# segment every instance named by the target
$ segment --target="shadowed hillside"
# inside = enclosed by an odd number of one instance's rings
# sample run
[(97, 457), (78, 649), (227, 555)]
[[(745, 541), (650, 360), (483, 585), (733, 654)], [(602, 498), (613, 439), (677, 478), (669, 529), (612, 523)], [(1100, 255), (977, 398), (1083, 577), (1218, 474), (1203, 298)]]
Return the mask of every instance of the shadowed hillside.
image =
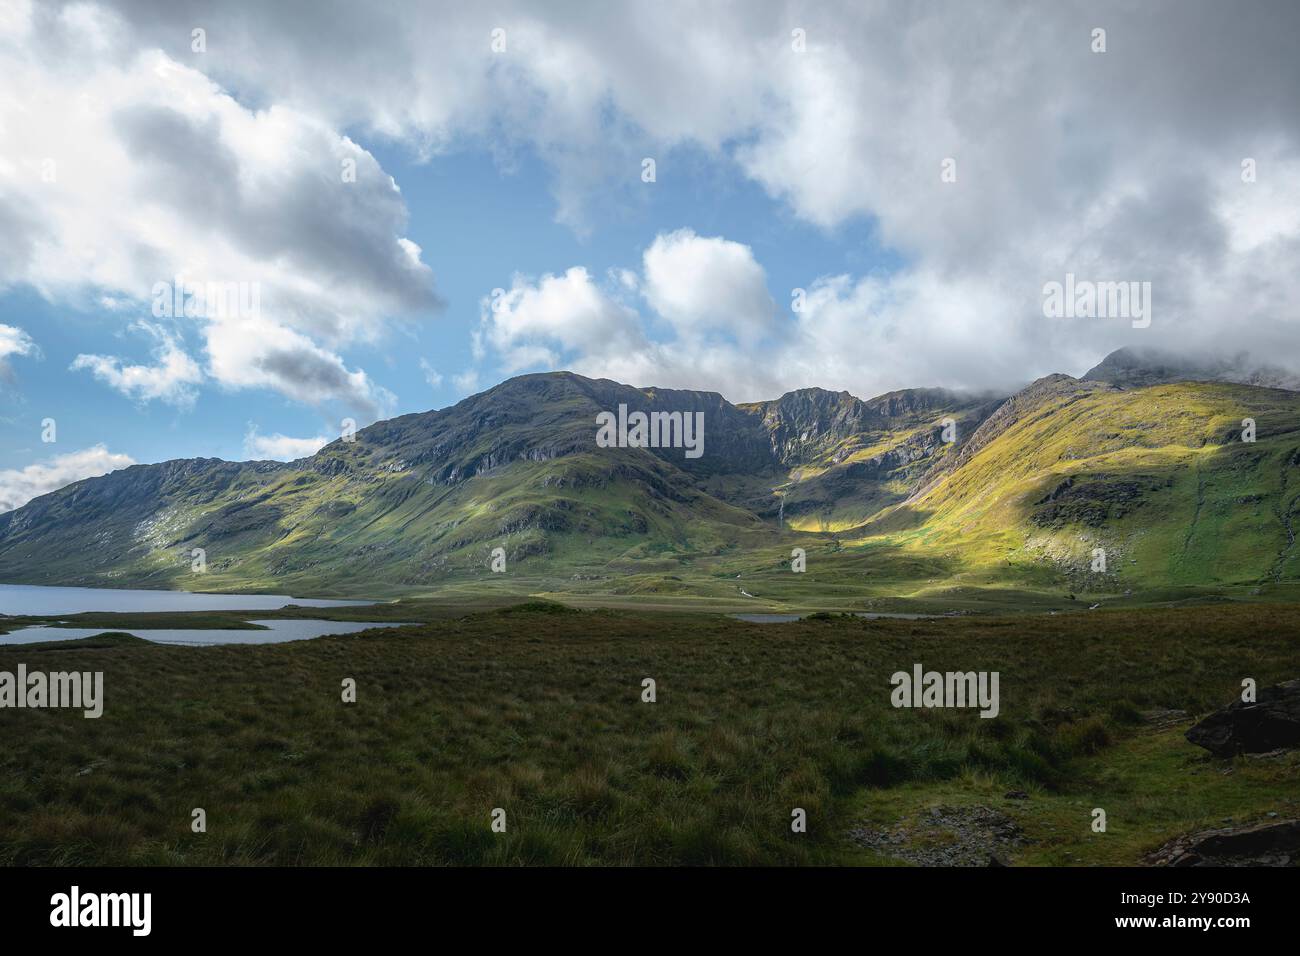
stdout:
[[(919, 599), (935, 586), (1108, 594), (1173, 587), (1260, 589), (1298, 578), (1293, 511), (1300, 493), (1300, 394), (1228, 381), (1165, 382), (1162, 365), (1147, 384), (1047, 376), (1007, 399), (966, 396), (937, 389), (900, 390), (865, 402), (843, 392), (804, 388), (768, 402), (734, 405), (716, 393), (632, 387), (564, 372), (521, 376), (446, 409), (381, 421), (294, 463), (198, 460), (136, 466), (61, 489), (0, 517), (0, 580), (25, 583), (281, 590), (379, 595), (456, 587), (584, 594), (681, 595), (707, 601), (872, 608), (880, 598)], [(621, 406), (631, 411), (703, 413), (703, 455), (689, 459), (681, 448), (598, 448), (595, 417)], [(808, 553), (808, 573), (789, 573), (794, 546)], [(506, 574), (494, 574), (489, 565), (494, 548), (505, 551)], [(1116, 354), (1100, 365), (1133, 369), (1131, 358)], [(191, 571), (194, 549), (205, 552), (206, 572)], [(1242, 441), (1246, 418), (1256, 420), (1255, 442)]]

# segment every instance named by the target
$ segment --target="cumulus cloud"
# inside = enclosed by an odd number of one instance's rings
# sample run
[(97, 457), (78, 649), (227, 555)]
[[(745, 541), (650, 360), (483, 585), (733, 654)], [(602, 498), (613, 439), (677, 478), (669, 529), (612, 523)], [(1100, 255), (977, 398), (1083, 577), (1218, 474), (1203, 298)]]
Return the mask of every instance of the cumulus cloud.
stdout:
[(651, 307), (672, 325), (679, 336), (690, 338), (704, 338), (714, 331), (730, 332), (738, 340), (747, 342), (773, 331), (776, 307), (767, 289), (764, 273), (748, 246), (719, 237), (699, 237), (690, 228), (658, 236), (644, 254), (644, 294)]
[(595, 377), (669, 387), (696, 388), (717, 383), (730, 397), (756, 397), (780, 386), (773, 363), (755, 362), (753, 356), (777, 350), (777, 342), (788, 342), (790, 330), (781, 327), (760, 266), (749, 247), (720, 237), (700, 237), (687, 228), (657, 236), (644, 254), (640, 271), (618, 267), (600, 282), (583, 266), (574, 266), (561, 275), (546, 274), (535, 280), (516, 274), (509, 290), (497, 289), (481, 303), (480, 326), (475, 336), (477, 358), (490, 358), (505, 372), (562, 367)]
[[(551, 169), (556, 218), (582, 229), (609, 206), (645, 202), (640, 158), (657, 157), (661, 181), (679, 154), (701, 155), (748, 179), (799, 219), (829, 233), (865, 222), (898, 264), (886, 273), (847, 274), (838, 262), (799, 283), (817, 296), (807, 312), (770, 319), (749, 235), (661, 242), (665, 261), (714, 262), (691, 277), (641, 267), (640, 289), (595, 280), (582, 263), (560, 275), (511, 284), (504, 314), (486, 318), (477, 345), (500, 359), (501, 371), (557, 363), (660, 383), (685, 370), (725, 393), (824, 383), (870, 392), (892, 384), (1014, 385), (1047, 371), (1079, 371), (1120, 345), (1253, 351), (1300, 368), (1298, 253), (1300, 249), (1300, 115), (1293, 106), (1300, 70), (1290, 39), (1300, 32), (1300, 6), (1279, 0), (1236, 6), (1208, 0), (1130, 4), (1068, 0), (1039, 9), (1008, 0), (977, 4), (727, 2), (545, 6), (510, 0), (483, 7), (409, 2), (367, 6), (340, 0), (315, 4), (188, 4), (51, 5), (8, 16), (0, 122), (33, 150), (0, 165), (0, 223), (13, 249), (0, 264), (0, 282), (24, 279), (43, 289), (64, 289), (71, 274), (110, 289), (180, 267), (208, 276), (219, 266), (239, 277), (285, 272), (266, 302), (271, 323), (315, 348), (321, 387), (298, 387), (280, 371), (300, 364), (274, 360), (233, 379), (303, 397), (341, 388), (349, 400), (376, 405), (374, 382), (342, 361), (343, 344), (382, 335), (381, 314), (424, 301), (428, 278), (402, 234), (403, 205), (369, 154), (335, 131), (349, 129), (401, 142), (422, 158), (468, 144), (487, 145), (506, 165), (527, 148)], [(1154, 304), (1151, 328), (1098, 320), (1049, 320), (1042, 315), (1042, 286), (1069, 273), (1092, 280), (1151, 281)], [(246, 358), (233, 335), (210, 321), (204, 331), (214, 371)], [(338, 161), (353, 156), (362, 174), (341, 215), (332, 206)], [(57, 240), (86, 206), (97, 210), (80, 249), (109, 250), (93, 260)], [(58, 190), (6, 189), (5, 181), (34, 182), (42, 155), (60, 158)], [(190, 28), (202, 20), (210, 36), (207, 54), (189, 53)], [(117, 202), (139, 209), (118, 242), (115, 235)], [(569, 300), (584, 316), (572, 323), (554, 319), (554, 301)], [(225, 95), (223, 86), (268, 105), (254, 113)], [(1092, 29), (1107, 28), (1107, 52), (1092, 52)], [(650, 311), (645, 321), (625, 311), (636, 294)], [(73, 143), (107, 144), (82, 162)], [(1243, 182), (1241, 162), (1255, 160), (1258, 178)], [(807, 34), (802, 52), (790, 40), (794, 27)], [(505, 30), (503, 50), (490, 47), (496, 27)], [(613, 336), (591, 340), (593, 322)]]
[(272, 388), (305, 403), (319, 405), (333, 398), (341, 398), (372, 420), (391, 409), (396, 399), (391, 392), (376, 383), (362, 370), (349, 370), (340, 356), (318, 345), (305, 335), (282, 325), (270, 325), (259, 320), (239, 318), (213, 324), (206, 330), (211, 373), (222, 384), (232, 388)]
[[(766, 290), (764, 272), (750, 247), (719, 237), (703, 240), (686, 230), (659, 235), (644, 254), (640, 273), (616, 268), (606, 283), (596, 283), (581, 266), (534, 282), (517, 277), (509, 295), (484, 300), (478, 339), (483, 356), (512, 371), (562, 366), (595, 377), (608, 377), (631, 383), (691, 389), (709, 386), (736, 402), (772, 398), (791, 388), (813, 385), (871, 396), (895, 389), (927, 385), (982, 391), (1017, 385), (1048, 371), (1082, 372), (1101, 357), (1084, 342), (1056, 368), (1027, 366), (1019, 343), (1039, 344), (1046, 353), (1061, 320), (1046, 320), (1037, 301), (1033, 312), (1008, 317), (1002, 313), (1011, 291), (979, 276), (951, 276), (939, 283), (926, 268), (869, 276), (842, 274), (816, 277), (801, 293), (797, 307), (779, 316)], [(629, 289), (641, 290), (640, 311), (625, 301)], [(1130, 327), (1125, 319), (1097, 319), (1088, 321)], [(751, 302), (734, 317), (734, 302)]]
[(644, 347), (645, 341), (638, 328), (639, 320), (636, 311), (606, 295), (584, 267), (576, 266), (559, 276), (548, 274), (533, 282), (517, 274), (509, 290), (499, 289), (483, 300), (480, 307), (481, 330), (479, 342), (495, 348), (505, 371), (512, 372), (535, 365), (555, 365), (571, 354), (612, 353)]
[[(184, 312), (203, 344), (207, 373), (224, 388), (270, 388), (305, 402), (339, 401), (372, 416), (384, 408), (385, 395), (363, 370), (348, 367), (341, 352), (352, 344), (380, 342), (396, 316), (428, 313), (440, 305), (418, 247), (403, 236), (407, 212), (397, 186), (370, 153), (315, 115), (274, 102), (250, 109), (193, 65), (140, 42), (133, 26), (104, 5), (40, 6), (11, 10), (0, 36), (0, 68), (7, 79), (0, 100), (0, 127), (15, 148), (0, 162), (0, 223), (13, 226), (14, 250), (0, 270), (0, 287), (24, 282), (55, 302), (151, 305), (155, 287), (235, 283), (260, 290), (257, 312)], [(193, 370), (175, 351), (166, 353), (172, 365), (159, 369), (129, 367), (108, 356), (88, 356), (82, 366), (135, 396), (167, 398), (169, 382), (197, 385)]]
[(174, 334), (164, 327), (139, 320), (130, 326), (131, 330), (146, 334), (155, 340), (154, 365), (129, 365), (116, 357), (91, 354), (78, 354), (71, 366), (71, 370), (88, 370), (99, 380), (128, 397), (141, 402), (157, 400), (183, 408), (191, 407), (196, 397), (196, 387), (202, 379), (201, 369)]
[[(689, 243), (662, 236), (654, 241), (669, 266), (661, 289), (647, 267), (640, 277), (651, 315), (673, 325), (668, 341), (688, 350), (690, 333), (731, 314), (747, 344), (731, 349), (716, 339), (695, 356), (646, 345), (641, 360), (605, 356), (598, 342), (566, 363), (663, 382), (685, 367), (701, 377), (688, 383), (734, 394), (817, 383), (867, 393), (915, 383), (1007, 388), (1052, 371), (1082, 372), (1114, 347), (1149, 346), (1196, 352), (1250, 352), (1300, 369), (1300, 273), (1291, 266), (1300, 250), (1300, 122), (1286, 92), (1300, 87), (1300, 64), (1279, 38), (1300, 29), (1300, 7), (1262, 2), (1249, 13), (1215, 3), (1119, 5), (1068, 3), (1031, 11), (1018, 4), (935, 4), (821, 4), (795, 13), (777, 4), (718, 5), (688, 14), (689, 30), (649, 36), (610, 11), (579, 25), (553, 52), (583, 51), (574, 61), (613, 106), (588, 118), (595, 125), (612, 112), (627, 123), (602, 126), (605, 136), (639, 156), (689, 144), (731, 163), (800, 218), (831, 233), (854, 221), (867, 221), (900, 264), (881, 274), (810, 274), (801, 286), (819, 293), (802, 314), (782, 316), (770, 341), (759, 345), (745, 321), (760, 323), (770, 308), (741, 249), (715, 238), (715, 251), (735, 254), (730, 282), (724, 261), (697, 269), (706, 242), (688, 232)], [(1049, 319), (1043, 315), (1043, 286), (1071, 274), (1090, 281), (1151, 282), (1153, 306), (1149, 329), (1114, 319)], [(564, 362), (573, 350), (527, 346), (516, 339), (503, 368)], [(543, 88), (563, 90), (568, 75), (532, 64), (529, 51), (510, 62)], [(788, 39), (792, 24), (807, 30), (807, 51), (795, 53)], [(1092, 28), (1107, 26), (1107, 52), (1092, 52)], [(687, 90), (667, 116), (665, 88)], [(579, 106), (559, 95), (549, 111)], [(1258, 171), (1254, 180), (1242, 176), (1246, 159)], [(791, 289), (769, 290), (783, 303)]]
[(111, 452), (101, 443), (89, 448), (51, 458), (20, 469), (0, 470), (0, 513), (21, 507), (32, 499), (79, 480), (98, 476), (136, 464), (130, 456)]
[(39, 350), (33, 340), (23, 329), (5, 324), (0, 324), (0, 381), (6, 381), (12, 373), (7, 360), (15, 356), (33, 356), (39, 354)]
[(16, 355), (22, 356), (34, 354), (36, 350), (35, 343), (23, 329), (8, 325), (0, 324), (0, 360)]
[(333, 439), (323, 436), (301, 438), (286, 436), (282, 434), (261, 435), (255, 425), (251, 425), (245, 436), (244, 444), (245, 454), (254, 460), (270, 460), (291, 461), (313, 455)]

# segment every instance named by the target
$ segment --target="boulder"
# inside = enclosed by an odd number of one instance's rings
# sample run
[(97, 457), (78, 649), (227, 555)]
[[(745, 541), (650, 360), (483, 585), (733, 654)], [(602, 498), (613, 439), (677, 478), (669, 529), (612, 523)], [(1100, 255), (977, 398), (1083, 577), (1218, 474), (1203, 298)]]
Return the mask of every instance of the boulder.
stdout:
[(1186, 739), (1220, 757), (1259, 753), (1300, 746), (1300, 679), (1260, 689), (1254, 703), (1236, 702), (1204, 718), (1186, 732)]
[(1246, 826), (1211, 829), (1181, 836), (1169, 842), (1147, 857), (1146, 862), (1158, 866), (1295, 866), (1300, 860), (1300, 821), (1290, 820)]

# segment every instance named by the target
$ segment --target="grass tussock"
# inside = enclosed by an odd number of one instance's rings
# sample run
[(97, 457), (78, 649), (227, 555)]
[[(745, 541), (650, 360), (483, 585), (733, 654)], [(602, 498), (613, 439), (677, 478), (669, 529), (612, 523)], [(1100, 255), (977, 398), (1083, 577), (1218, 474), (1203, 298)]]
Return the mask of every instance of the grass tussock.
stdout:
[[(413, 628), (277, 645), (187, 648), (102, 639), (52, 650), (0, 646), (0, 671), (28, 667), (105, 672), (105, 715), (96, 721), (65, 710), (0, 710), (0, 864), (101, 864), (801, 864), (869, 862), (844, 836), (866, 807), (1019, 788), (1074, 807), (1140, 802), (1167, 829), (1193, 823), (1218, 797), (1168, 808), (1159, 801), (1186, 800), (1168, 775), (1197, 773), (1206, 759), (1171, 730), (1144, 764), (1130, 761), (1134, 741), (1150, 746), (1140, 713), (1167, 707), (1202, 713), (1233, 700), (1245, 675), (1265, 684), (1300, 675), (1300, 607), (1273, 605), (990, 619), (910, 621), (845, 618), (758, 626), (718, 617), (603, 612), (561, 613), (541, 605), (437, 621)], [(997, 670), (1001, 680), (1001, 715), (989, 721), (973, 710), (895, 710), (890, 705), (890, 675), (916, 663), (930, 670)], [(1205, 773), (1205, 787), (1240, 787), (1230, 797), (1244, 807), (1262, 806), (1296, 781), (1269, 782)], [(792, 809), (807, 810), (808, 833), (791, 833)], [(356, 680), (357, 703), (341, 702), (343, 679)], [(206, 810), (207, 833), (191, 832), (193, 809)], [(645, 677), (656, 680), (656, 703), (641, 701)], [(506, 810), (506, 832), (490, 828), (494, 808)]]

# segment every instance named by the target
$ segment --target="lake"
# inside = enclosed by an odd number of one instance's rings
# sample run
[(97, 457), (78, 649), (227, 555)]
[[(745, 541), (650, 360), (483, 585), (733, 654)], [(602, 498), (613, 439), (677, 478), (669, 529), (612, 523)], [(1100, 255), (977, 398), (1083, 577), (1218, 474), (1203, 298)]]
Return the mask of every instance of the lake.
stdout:
[(360, 600), (303, 599), (280, 595), (214, 594), (178, 591), (15, 585), (0, 584), (0, 614), (12, 616), (55, 616), (91, 612), (162, 612), (228, 610), (273, 610), (292, 604), (307, 607), (363, 606), (375, 602)]
[(203, 646), (226, 644), (261, 644), (305, 640), (328, 635), (349, 634), (373, 628), (387, 628), (403, 626), (397, 623), (341, 622), (317, 620), (259, 620), (250, 623), (262, 625), (271, 630), (208, 629), (75, 628), (37, 627), (22, 628), (0, 636), (0, 645), (24, 644), (92, 637), (110, 631), (127, 633), (155, 643)]
[[(0, 585), (0, 615), (60, 617), (86, 612), (145, 613), (197, 611), (261, 611), (278, 609), (290, 604), (306, 607), (364, 606), (375, 602), (360, 600), (304, 599), (281, 595), (214, 594), (176, 591), (16, 585)], [(153, 629), (118, 627), (80, 628), (25, 627), (0, 636), (0, 645), (79, 639), (115, 630), (158, 643), (197, 645), (278, 643), (336, 634), (349, 634), (369, 629), (401, 626), (390, 622), (339, 622), (303, 619), (253, 621), (269, 630), (207, 629)]]

